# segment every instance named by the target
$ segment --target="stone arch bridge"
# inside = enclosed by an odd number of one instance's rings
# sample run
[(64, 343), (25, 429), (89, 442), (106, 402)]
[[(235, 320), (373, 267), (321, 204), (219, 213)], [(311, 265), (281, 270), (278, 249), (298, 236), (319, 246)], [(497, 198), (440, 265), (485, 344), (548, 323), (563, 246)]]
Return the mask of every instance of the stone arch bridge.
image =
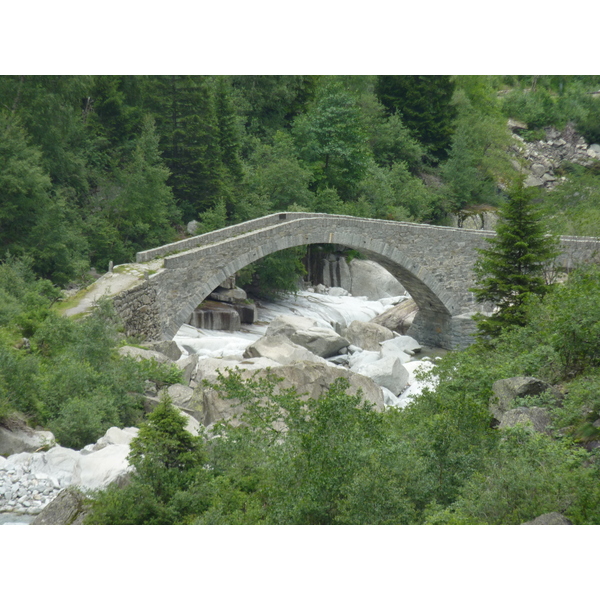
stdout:
[[(137, 263), (149, 263), (157, 268), (114, 297), (114, 306), (123, 319), (128, 333), (150, 340), (170, 340), (197, 306), (219, 285), (246, 265), (279, 250), (301, 245), (329, 243), (352, 248), (385, 267), (402, 283), (420, 309), (409, 333), (423, 344), (450, 349), (466, 347), (471, 343), (475, 328), (471, 315), (484, 308), (476, 304), (470, 289), (474, 285), (472, 269), (478, 255), (477, 248), (484, 247), (487, 239), (494, 236), (495, 232), (312, 213), (278, 213), (139, 253), (136, 258)], [(557, 262), (567, 270), (578, 264), (595, 261), (600, 245), (600, 238), (562, 237), (562, 253)]]

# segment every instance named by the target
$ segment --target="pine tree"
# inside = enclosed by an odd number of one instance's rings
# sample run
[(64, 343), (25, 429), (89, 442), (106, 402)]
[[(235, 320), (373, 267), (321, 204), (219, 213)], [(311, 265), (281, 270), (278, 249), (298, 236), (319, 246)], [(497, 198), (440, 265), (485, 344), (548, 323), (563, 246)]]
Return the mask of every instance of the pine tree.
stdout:
[(501, 218), (497, 227), (497, 237), (488, 240), (490, 247), (479, 250), (480, 256), (475, 265), (474, 270), (478, 287), (472, 289), (478, 302), (491, 302), (497, 309), (490, 317), (477, 316), (479, 335), (485, 337), (496, 337), (505, 329), (512, 326), (522, 326), (526, 324), (526, 316), (525, 303), (530, 296), (543, 296), (549, 289), (549, 284), (545, 281), (544, 272), (547, 262), (558, 255), (556, 239), (546, 234), (542, 226), (536, 210), (531, 203), (531, 194), (519, 184), (511, 193), (508, 201), (499, 213)]
[(437, 160), (445, 159), (450, 146), (453, 129), (453, 121), (456, 115), (455, 107), (451, 104), (455, 85), (449, 75), (384, 75), (377, 77), (375, 92), (379, 100), (391, 114), (398, 112), (401, 116), (403, 122), (411, 131), (418, 141), (426, 147)]

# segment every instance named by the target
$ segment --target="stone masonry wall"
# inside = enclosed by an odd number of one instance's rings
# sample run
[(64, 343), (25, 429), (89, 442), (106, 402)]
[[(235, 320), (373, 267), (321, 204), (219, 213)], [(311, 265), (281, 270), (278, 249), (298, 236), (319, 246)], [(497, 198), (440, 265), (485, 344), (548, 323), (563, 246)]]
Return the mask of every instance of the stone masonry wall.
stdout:
[[(356, 218), (334, 215), (291, 214), (281, 213), (274, 221), (258, 220), (259, 229), (238, 234), (207, 245), (168, 256), (164, 260), (164, 267), (147, 281), (126, 293), (115, 305), (123, 315), (128, 330), (153, 339), (171, 339), (201, 301), (226, 279), (248, 264), (279, 250), (299, 245), (331, 243), (358, 249), (368, 258), (381, 264), (401, 282), (419, 306), (421, 316), (414, 326), (419, 332), (422, 343), (438, 345), (445, 348), (463, 347), (470, 342), (470, 325), (457, 317), (479, 310), (469, 289), (474, 285), (472, 270), (478, 251), (495, 232)], [(597, 260), (598, 240), (591, 238), (563, 238), (564, 252), (560, 262), (567, 269), (584, 262)], [(218, 239), (226, 230), (219, 230)], [(265, 222), (275, 223), (265, 227)]]

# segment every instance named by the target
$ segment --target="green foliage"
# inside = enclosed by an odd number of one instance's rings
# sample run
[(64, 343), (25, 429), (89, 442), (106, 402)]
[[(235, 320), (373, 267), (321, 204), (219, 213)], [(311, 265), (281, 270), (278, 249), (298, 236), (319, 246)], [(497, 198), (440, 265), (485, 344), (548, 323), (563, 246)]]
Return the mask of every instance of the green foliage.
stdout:
[(391, 167), (396, 162), (405, 162), (414, 173), (421, 166), (425, 151), (421, 144), (412, 137), (408, 128), (398, 114), (392, 114), (378, 125), (371, 133), (371, 145), (376, 162), (381, 166)]
[(117, 230), (124, 246), (131, 248), (131, 261), (135, 252), (146, 248), (160, 245), (173, 241), (174, 233), (171, 223), (178, 219), (172, 191), (167, 184), (170, 173), (163, 163), (159, 153), (159, 138), (152, 118), (144, 118), (141, 134), (135, 144), (132, 161), (124, 170), (121, 177), (121, 190), (112, 200), (109, 210), (109, 219)]
[(139, 371), (145, 379), (149, 380), (155, 383), (160, 387), (177, 384), (184, 384), (182, 370), (177, 365), (170, 363), (161, 363), (154, 359), (144, 359), (138, 362)]
[(547, 262), (556, 256), (556, 242), (552, 237), (547, 237), (527, 192), (521, 186), (513, 190), (506, 204), (500, 210), (501, 219), (497, 227), (497, 236), (488, 240), (489, 248), (479, 250), (481, 256), (475, 264), (475, 275), (478, 286), (472, 290), (478, 302), (488, 302), (498, 308), (490, 317), (479, 319), (478, 326), (481, 335), (495, 337), (505, 328), (511, 326), (521, 326), (526, 323), (525, 304), (529, 296), (542, 296), (548, 291), (548, 284), (545, 280), (544, 273)]
[(472, 477), (465, 486), (460, 498), (448, 508), (429, 518), (429, 523), (440, 524), (500, 524), (515, 525), (531, 520), (542, 514), (550, 512), (560, 512), (578, 522), (596, 522), (600, 516), (597, 506), (599, 491), (597, 484), (597, 469), (582, 466), (588, 452), (573, 447), (570, 443), (553, 440), (547, 436), (516, 428), (505, 432), (495, 452), (487, 458), (481, 471)]
[(457, 90), (454, 96), (453, 103), (457, 110), (457, 116), (448, 159), (441, 167), (440, 172), (447, 185), (453, 210), (459, 210), (463, 207), (484, 204), (497, 205), (500, 199), (499, 188), (510, 188), (518, 174), (510, 162), (509, 148), (512, 143), (512, 139), (506, 125), (506, 119), (500, 113), (494, 91), (484, 77), (456, 77)]
[(185, 430), (187, 420), (172, 404), (168, 397), (164, 397), (140, 427), (138, 435), (132, 440), (129, 461), (135, 468), (130, 484), (123, 488), (113, 485), (98, 494), (93, 505), (93, 512), (86, 522), (93, 524), (174, 524), (191, 511), (206, 508), (205, 501), (196, 497), (198, 490), (188, 493), (190, 489), (201, 485), (203, 464), (205, 460), (202, 441)]
[(298, 153), (289, 134), (282, 132), (277, 132), (274, 137), (272, 145), (258, 144), (249, 159), (246, 177), (246, 184), (250, 194), (254, 194), (264, 199), (268, 204), (268, 210), (273, 212), (289, 210), (292, 205), (309, 208), (313, 203), (313, 194), (308, 188), (314, 176), (299, 162)]
[(540, 328), (549, 344), (559, 357), (563, 375), (572, 376), (593, 367), (600, 365), (600, 304), (598, 300), (600, 292), (600, 271), (596, 265), (585, 268), (581, 268), (571, 274), (567, 283), (558, 287), (534, 318), (535, 325)]
[(452, 122), (455, 116), (455, 112), (451, 102), (454, 89), (454, 83), (449, 76), (410, 76), (385, 75), (377, 77), (375, 91), (378, 98), (390, 114), (397, 113), (414, 136), (437, 160), (444, 159), (449, 146), (453, 128)]
[(567, 166), (565, 173), (567, 180), (548, 193), (544, 194), (542, 207), (544, 223), (553, 234), (600, 237), (600, 182), (599, 173), (586, 169), (571, 168)]
[(302, 158), (310, 167), (314, 175), (316, 189), (327, 187), (335, 188), (343, 199), (348, 198), (356, 183), (364, 176), (370, 151), (366, 143), (366, 134), (362, 126), (359, 108), (354, 97), (336, 84), (325, 88), (309, 110), (294, 121), (294, 136)]
[(306, 247), (298, 246), (270, 254), (238, 272), (238, 284), (259, 297), (273, 300), (290, 292), (296, 292), (298, 288), (298, 281), (307, 273), (301, 259), (306, 255)]

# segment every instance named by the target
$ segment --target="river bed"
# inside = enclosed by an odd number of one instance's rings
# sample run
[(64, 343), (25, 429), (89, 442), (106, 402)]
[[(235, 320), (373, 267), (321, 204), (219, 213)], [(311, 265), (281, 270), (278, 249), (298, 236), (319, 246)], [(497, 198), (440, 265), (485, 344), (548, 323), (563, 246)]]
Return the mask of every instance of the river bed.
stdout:
[[(185, 355), (197, 354), (201, 357), (223, 358), (230, 357), (241, 361), (246, 348), (264, 335), (270, 322), (280, 315), (311, 317), (322, 327), (330, 327), (338, 331), (348, 326), (354, 320), (368, 322), (391, 306), (401, 301), (406, 296), (401, 296), (373, 301), (366, 298), (347, 295), (336, 296), (307, 291), (301, 291), (296, 294), (291, 294), (275, 302), (257, 301), (258, 313), (258, 320), (250, 325), (243, 325), (239, 331), (232, 332), (198, 329), (189, 325), (183, 325), (174, 338)], [(409, 372), (409, 385), (398, 398), (393, 406), (404, 406), (420, 393), (425, 384), (417, 380), (416, 373), (419, 369), (430, 370), (436, 358), (446, 353), (443, 349), (424, 347), (421, 353), (415, 355), (412, 360), (404, 364)]]

